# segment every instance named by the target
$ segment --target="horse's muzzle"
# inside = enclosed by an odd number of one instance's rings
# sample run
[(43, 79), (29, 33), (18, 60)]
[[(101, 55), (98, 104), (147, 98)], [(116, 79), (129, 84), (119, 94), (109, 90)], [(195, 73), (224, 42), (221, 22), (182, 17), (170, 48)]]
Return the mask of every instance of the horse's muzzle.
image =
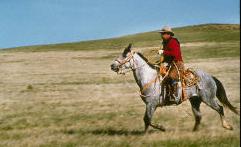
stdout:
[(111, 64), (111, 70), (117, 72), (119, 71), (119, 69), (115, 64)]

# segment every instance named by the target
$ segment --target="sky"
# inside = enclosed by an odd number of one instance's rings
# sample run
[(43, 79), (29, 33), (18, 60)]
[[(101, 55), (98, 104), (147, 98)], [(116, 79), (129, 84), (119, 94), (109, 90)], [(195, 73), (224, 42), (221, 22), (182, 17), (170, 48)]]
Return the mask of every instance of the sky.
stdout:
[(164, 26), (178, 27), (192, 25), (211, 23), (240, 24), (240, 0), (20, 0), (0, 0), (0, 48), (6, 48), (23, 46), (60, 43), (109, 38), (116, 37), (142, 32), (152, 31), (160, 29)]

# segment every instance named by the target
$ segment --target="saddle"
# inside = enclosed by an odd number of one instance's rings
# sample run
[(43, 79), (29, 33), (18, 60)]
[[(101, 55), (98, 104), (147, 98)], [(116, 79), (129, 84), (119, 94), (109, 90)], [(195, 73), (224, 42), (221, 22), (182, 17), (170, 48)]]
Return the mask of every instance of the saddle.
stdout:
[[(188, 99), (189, 98), (187, 94), (186, 89), (190, 88), (190, 87), (194, 86), (199, 82), (199, 78), (194, 69), (190, 68), (185, 69), (183, 72), (182, 71), (181, 78), (182, 91), (181, 102), (182, 102)], [(165, 90), (169, 91), (167, 97), (168, 98), (165, 98), (168, 103), (171, 102), (171, 98), (170, 94), (172, 93), (176, 93), (177, 88), (176, 86), (172, 86), (166, 82), (165, 83), (165, 87), (169, 88)], [(161, 66), (160, 69), (160, 74), (163, 78), (163, 75), (167, 75), (168, 73), (168, 69), (164, 67)]]
[(199, 78), (194, 69), (190, 68), (186, 68), (188, 69), (184, 70), (182, 77), (183, 81), (182, 83), (187, 87), (190, 87), (196, 84), (197, 84), (197, 83), (199, 80)]
[(181, 97), (182, 101), (184, 101), (188, 99), (188, 97), (186, 93), (186, 89), (193, 86), (197, 85), (197, 84), (200, 80), (199, 76), (196, 74), (195, 70), (191, 68), (186, 68), (188, 69), (185, 69), (182, 75), (182, 99)]

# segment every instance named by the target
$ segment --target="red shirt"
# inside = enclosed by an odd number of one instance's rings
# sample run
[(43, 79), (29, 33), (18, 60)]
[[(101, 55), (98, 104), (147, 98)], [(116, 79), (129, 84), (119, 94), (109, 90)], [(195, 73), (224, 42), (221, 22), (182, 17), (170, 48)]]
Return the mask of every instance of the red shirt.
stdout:
[(175, 62), (179, 61), (183, 61), (181, 53), (180, 44), (176, 38), (171, 37), (169, 40), (163, 42), (163, 47), (164, 53), (163, 51), (164, 56), (172, 56), (172, 57)]

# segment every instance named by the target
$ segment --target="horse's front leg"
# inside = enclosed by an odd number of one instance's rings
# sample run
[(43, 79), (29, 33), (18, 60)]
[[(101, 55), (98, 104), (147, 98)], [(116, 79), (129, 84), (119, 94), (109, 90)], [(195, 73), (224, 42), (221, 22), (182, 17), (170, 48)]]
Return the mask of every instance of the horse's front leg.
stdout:
[(154, 124), (151, 122), (153, 114), (154, 114), (156, 107), (156, 105), (151, 104), (147, 104), (146, 107), (146, 109), (144, 117), (145, 129), (145, 133), (147, 133), (149, 126), (153, 126), (151, 127), (158, 129), (162, 131), (165, 131), (165, 128), (163, 126)]
[(150, 126), (152, 117), (155, 111), (155, 110), (154, 106), (150, 104), (146, 104), (146, 109), (145, 114), (143, 120), (144, 120), (145, 128), (145, 133), (147, 133), (149, 126)]

